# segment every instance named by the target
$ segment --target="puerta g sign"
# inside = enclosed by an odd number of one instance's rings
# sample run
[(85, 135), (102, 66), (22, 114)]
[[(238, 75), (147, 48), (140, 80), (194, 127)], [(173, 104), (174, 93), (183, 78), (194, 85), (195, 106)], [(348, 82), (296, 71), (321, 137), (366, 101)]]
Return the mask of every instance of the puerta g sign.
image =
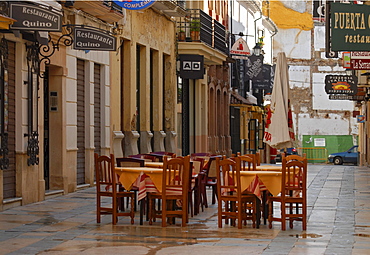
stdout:
[(57, 32), (61, 31), (62, 25), (62, 14), (58, 11), (54, 9), (41, 7), (43, 5), (35, 5), (30, 3), (14, 2), (9, 2), (10, 6), (10, 17), (16, 20), (10, 27), (12, 29), (22, 30), (37, 31), (52, 31)]
[(90, 27), (74, 27), (74, 40), (73, 49), (80, 50), (88, 50), (111, 51), (116, 51), (116, 37), (113, 36), (107, 33), (107, 31), (95, 29)]
[(356, 76), (342, 75), (326, 75), (325, 80), (325, 90), (327, 94), (340, 94), (355, 95), (357, 92), (357, 84), (358, 80)]
[(114, 0), (113, 2), (126, 9), (133, 10), (139, 10), (147, 8), (151, 6), (155, 1), (156, 0)]
[(339, 3), (337, 2), (332, 2), (330, 6), (331, 10), (331, 23), (330, 27), (331, 31), (331, 49), (334, 51), (368, 51), (370, 47), (370, 36), (369, 32), (370, 26), (370, 6), (366, 5), (350, 4)]

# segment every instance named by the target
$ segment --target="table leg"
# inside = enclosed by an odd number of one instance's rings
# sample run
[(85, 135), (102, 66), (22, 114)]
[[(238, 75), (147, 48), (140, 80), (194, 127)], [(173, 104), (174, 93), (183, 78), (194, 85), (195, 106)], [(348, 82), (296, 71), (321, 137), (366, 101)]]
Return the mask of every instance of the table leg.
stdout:
[(143, 225), (143, 221), (144, 209), (146, 203), (145, 202), (145, 198), (139, 201), (140, 205), (140, 225)]
[(268, 224), (267, 223), (268, 213), (268, 209), (267, 198), (268, 194), (267, 191), (263, 191), (262, 196), (262, 201), (263, 211), (263, 215), (264, 225)]

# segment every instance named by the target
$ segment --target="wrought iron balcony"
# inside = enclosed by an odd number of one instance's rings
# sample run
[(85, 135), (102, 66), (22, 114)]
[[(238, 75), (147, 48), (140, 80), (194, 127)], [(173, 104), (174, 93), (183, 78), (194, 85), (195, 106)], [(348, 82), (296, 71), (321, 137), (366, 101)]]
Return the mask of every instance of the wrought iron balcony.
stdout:
[(178, 41), (189, 42), (199, 42), (203, 43), (228, 55), (228, 50), (226, 30), (224, 26), (221, 23), (214, 19), (203, 11), (199, 9), (193, 9), (187, 11), (191, 14), (188, 17), (180, 18), (177, 23), (177, 27)]

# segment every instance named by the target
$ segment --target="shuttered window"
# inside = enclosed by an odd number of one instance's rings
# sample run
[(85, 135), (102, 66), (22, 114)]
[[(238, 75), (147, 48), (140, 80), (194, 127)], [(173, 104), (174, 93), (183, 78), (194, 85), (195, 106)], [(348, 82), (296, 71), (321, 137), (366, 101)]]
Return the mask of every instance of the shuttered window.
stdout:
[(77, 145), (78, 149), (77, 154), (77, 184), (85, 184), (85, 85), (84, 87), (85, 81), (85, 67), (84, 69), (85, 62), (82, 60), (77, 60)]
[(101, 66), (98, 64), (94, 64), (94, 139), (95, 153), (101, 154), (101, 95), (100, 97), (101, 91), (101, 74), (100, 69), (101, 71)]
[(5, 93), (8, 99), (8, 102), (5, 106), (5, 114), (7, 117), (7, 122), (5, 125), (5, 130), (8, 134), (8, 150), (9, 165), (7, 170), (3, 170), (3, 195), (4, 199), (8, 198), (12, 198), (16, 196), (16, 182), (15, 159), (15, 44), (14, 42), (8, 41), (8, 86), (6, 86)]

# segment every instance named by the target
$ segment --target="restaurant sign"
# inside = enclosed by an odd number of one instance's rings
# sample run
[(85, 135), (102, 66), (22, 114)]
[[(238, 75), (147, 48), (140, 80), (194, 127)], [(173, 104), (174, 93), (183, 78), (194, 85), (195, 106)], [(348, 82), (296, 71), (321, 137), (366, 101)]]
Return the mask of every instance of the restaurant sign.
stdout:
[(243, 38), (239, 38), (232, 46), (230, 53), (233, 59), (247, 59), (249, 58), (247, 57), (252, 55), (250, 50), (246, 42)]
[(16, 20), (10, 27), (11, 29), (24, 30), (35, 31), (39, 31), (60, 32), (62, 27), (62, 16), (61, 12), (51, 8), (45, 8), (40, 5), (35, 5), (30, 3), (10, 2), (9, 11), (10, 9), (10, 17)]
[(325, 90), (327, 94), (340, 94), (355, 95), (357, 92), (357, 84), (358, 80), (356, 76), (342, 75), (326, 75), (325, 80)]
[(80, 50), (88, 50), (109, 51), (116, 51), (116, 37), (109, 35), (107, 31), (89, 27), (74, 27), (74, 40), (73, 49)]
[(351, 66), (350, 68), (354, 70), (370, 70), (370, 52), (364, 51), (358, 51), (354, 52), (351, 52), (351, 56), (350, 59)]
[(155, 1), (155, 0), (118, 0), (114, 0), (113, 2), (122, 7), (126, 9), (133, 10), (138, 10), (145, 9), (149, 7), (156, 2)]
[(366, 5), (350, 4), (341, 3), (337, 2), (332, 2), (330, 6), (331, 10), (331, 22), (330, 26), (331, 32), (331, 49), (334, 51), (367, 51), (370, 46), (370, 36), (369, 32), (370, 26), (370, 6)]

